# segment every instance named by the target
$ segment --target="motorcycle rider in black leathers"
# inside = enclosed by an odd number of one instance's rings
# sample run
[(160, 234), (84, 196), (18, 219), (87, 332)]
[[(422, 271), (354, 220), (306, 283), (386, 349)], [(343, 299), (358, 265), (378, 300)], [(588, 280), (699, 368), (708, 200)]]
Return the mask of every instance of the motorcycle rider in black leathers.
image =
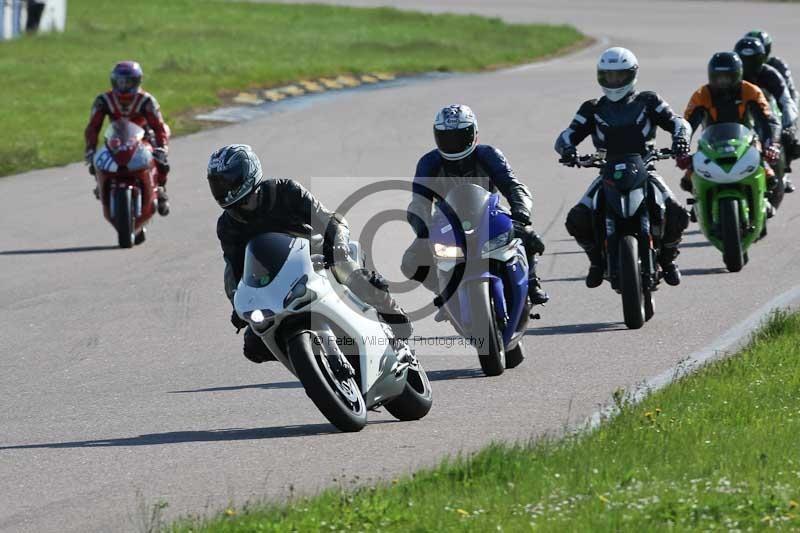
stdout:
[[(533, 304), (545, 304), (549, 299), (536, 274), (536, 254), (541, 255), (545, 249), (543, 241), (532, 228), (532, 196), (529, 189), (517, 178), (505, 157), (499, 150), (491, 146), (478, 144), (478, 123), (475, 115), (467, 105), (452, 104), (437, 112), (433, 129), (437, 148), (427, 153), (418, 161), (412, 189), (412, 199), (407, 210), (407, 219), (417, 237), (404, 255), (400, 269), (407, 278), (422, 282), (432, 293), (438, 290), (435, 276), (428, 276), (433, 261), (428, 240), (428, 227), (431, 220), (431, 210), (434, 193), (444, 197), (452, 187), (462, 184), (476, 184), (493, 193), (496, 189), (508, 200), (515, 230), (515, 236), (521, 239), (527, 255), (529, 266), (529, 296)], [(433, 302), (439, 307), (442, 303), (438, 297)]]
[[(644, 155), (654, 147), (657, 126), (672, 134), (672, 150), (677, 155), (688, 154), (691, 130), (687, 122), (673, 112), (669, 105), (655, 92), (636, 92), (634, 88), (637, 78), (638, 62), (633, 53), (624, 48), (614, 47), (603, 52), (597, 64), (598, 81), (606, 96), (584, 102), (581, 106), (567, 129), (562, 132), (556, 140), (555, 149), (566, 164), (575, 162), (577, 157), (577, 145), (590, 135), (597, 150), (604, 151), (609, 161), (625, 154), (637, 153)], [(592, 198), (602, 184), (599, 176), (593, 182), (579, 203), (571, 209), (566, 220), (566, 229), (584, 250), (590, 261), (590, 267), (585, 284), (591, 288), (599, 286), (603, 280), (602, 250), (595, 236)], [(665, 201), (666, 217), (659, 260), (665, 281), (670, 285), (679, 285), (681, 273), (674, 261), (679, 252), (678, 246), (689, 221), (688, 213), (675, 199), (673, 194), (662, 178), (654, 172), (649, 172), (650, 184), (662, 193)]]
[[(768, 55), (763, 40), (757, 37), (746, 36), (737, 42), (734, 50), (741, 58), (743, 65), (743, 74), (744, 80), (756, 85), (774, 98), (782, 114), (781, 121), (782, 130), (781, 137), (781, 143), (784, 148), (786, 156), (786, 172), (791, 172), (790, 163), (800, 155), (800, 146), (797, 139), (796, 130), (796, 124), (798, 117), (797, 96), (791, 80), (791, 74), (786, 66), (787, 77), (783, 75), (780, 71), (768, 63)], [(789, 180), (785, 187), (790, 192), (794, 191), (794, 187)], [(788, 181), (784, 176), (784, 182)]]
[[(323, 251), (326, 261), (338, 279), (363, 301), (373, 306), (383, 321), (390, 325), (396, 337), (407, 340), (413, 329), (407, 316), (389, 294), (387, 281), (376, 272), (363, 269), (349, 255), (349, 230), (346, 222), (339, 214), (328, 211), (300, 184), (290, 179), (263, 179), (260, 160), (248, 145), (235, 144), (223, 147), (212, 154), (208, 163), (207, 176), (211, 191), (218, 204), (225, 210), (218, 219), (217, 230), (225, 262), (224, 282), (226, 294), (231, 302), (243, 273), (246, 246), (252, 238), (262, 233), (273, 231), (308, 237), (319, 234), (324, 237)], [(237, 329), (246, 328), (244, 339), (244, 355), (255, 363), (276, 360), (261, 340), (233, 310), (230, 321)]]
[(781, 74), (786, 84), (792, 98), (796, 104), (800, 104), (798, 92), (792, 76), (791, 71), (787, 63), (782, 59), (776, 56), (771, 55), (773, 39), (766, 31), (760, 30), (752, 30), (743, 37), (753, 37), (760, 40), (764, 47), (767, 58), (766, 64), (776, 69)]

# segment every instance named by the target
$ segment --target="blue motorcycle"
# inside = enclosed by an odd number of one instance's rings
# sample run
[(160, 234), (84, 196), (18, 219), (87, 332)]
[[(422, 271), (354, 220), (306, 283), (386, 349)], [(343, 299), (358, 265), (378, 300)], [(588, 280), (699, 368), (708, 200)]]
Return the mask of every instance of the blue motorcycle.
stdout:
[(501, 375), (505, 368), (512, 368), (520, 364), (524, 358), (522, 339), (528, 323), (531, 306), (528, 296), (528, 263), (522, 241), (514, 236), (514, 229), (510, 212), (500, 204), (500, 197), (477, 185), (467, 184), (455, 187), (435, 206), (430, 231), (430, 241), (439, 284), (439, 293), (449, 319), (459, 334), (467, 338), (477, 349), (482, 370), (487, 376)]

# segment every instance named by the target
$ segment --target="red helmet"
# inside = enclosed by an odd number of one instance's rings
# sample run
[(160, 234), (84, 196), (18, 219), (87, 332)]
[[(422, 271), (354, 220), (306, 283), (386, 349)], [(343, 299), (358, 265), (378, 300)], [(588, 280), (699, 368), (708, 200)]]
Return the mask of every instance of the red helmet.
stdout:
[(142, 82), (143, 72), (138, 62), (132, 61), (124, 61), (116, 64), (112, 70), (110, 76), (111, 84), (113, 91), (122, 104), (126, 104), (130, 103), (138, 92)]

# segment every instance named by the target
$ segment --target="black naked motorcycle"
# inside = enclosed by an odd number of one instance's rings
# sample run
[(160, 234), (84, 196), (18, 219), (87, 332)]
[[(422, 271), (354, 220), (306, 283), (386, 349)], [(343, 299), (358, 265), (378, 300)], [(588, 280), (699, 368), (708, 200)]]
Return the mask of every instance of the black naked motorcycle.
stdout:
[(561, 160), (566, 166), (601, 169), (600, 174), (602, 186), (598, 187), (592, 199), (596, 242), (603, 243), (602, 249), (605, 267), (604, 277), (622, 297), (624, 322), (629, 329), (640, 329), (655, 313), (653, 293), (657, 289), (661, 276), (658, 258), (665, 222), (665, 203), (663, 195), (659, 189), (651, 185), (648, 179), (648, 171), (653, 170), (655, 161), (671, 158), (672, 150), (666, 149), (652, 150), (643, 157), (639, 154), (628, 154), (608, 159), (603, 152), (580, 156), (575, 161)]

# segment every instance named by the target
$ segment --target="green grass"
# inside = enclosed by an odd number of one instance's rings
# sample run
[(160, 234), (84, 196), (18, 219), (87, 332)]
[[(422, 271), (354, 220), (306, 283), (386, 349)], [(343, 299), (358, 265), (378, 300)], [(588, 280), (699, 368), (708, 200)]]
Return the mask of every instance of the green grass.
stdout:
[(629, 531), (800, 528), (800, 315), (779, 314), (774, 317), (738, 356), (712, 364), (654, 394), (638, 405), (623, 404), (619, 415), (596, 430), (558, 440), (545, 440), (522, 446), (494, 445), (470, 458), (455, 459), (435, 469), (383, 485), (350, 491), (332, 489), (312, 499), (300, 499), (281, 505), (232, 510), (206, 523), (186, 522), (171, 527), (175, 532), (364, 531), (555, 531)]
[(200, 126), (191, 120), (189, 110), (214, 108), (227, 91), (280, 84), (308, 77), (374, 71), (409, 73), (436, 70), (468, 71), (527, 61), (557, 52), (581, 41), (584, 36), (569, 26), (513, 25), (477, 16), (431, 15), (405, 12), (387, 8), (364, 9), (307, 5), (302, 6), (240, 3), (217, 0), (139, 0), (128, 2), (97, 0), (69, 0), (68, 5), (68, 31), (61, 35), (32, 36), (0, 44), (0, 78), (3, 86), (0, 101), (0, 125), (5, 133), (0, 139), (0, 175), (80, 160), (83, 153), (83, 132), (94, 96), (108, 87), (108, 73), (116, 60), (137, 59), (145, 70), (144, 87), (156, 95), (175, 134), (191, 132)]

